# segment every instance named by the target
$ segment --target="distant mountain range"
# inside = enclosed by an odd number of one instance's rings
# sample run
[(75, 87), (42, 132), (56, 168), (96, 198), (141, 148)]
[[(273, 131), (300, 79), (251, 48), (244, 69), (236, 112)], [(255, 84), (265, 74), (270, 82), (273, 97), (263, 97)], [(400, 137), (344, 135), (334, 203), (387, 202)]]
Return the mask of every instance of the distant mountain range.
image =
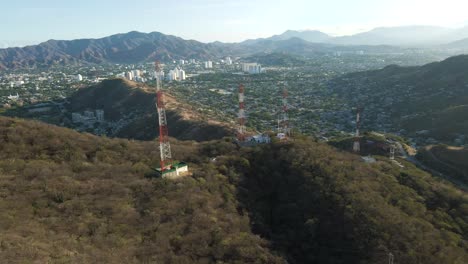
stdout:
[(464, 38), (466, 39), (462, 39), (442, 46), (445, 48), (451, 49), (458, 50), (468, 51), (468, 38)]
[(314, 30), (297, 31), (289, 30), (280, 35), (279, 34), (266, 39), (273, 40), (283, 40), (295, 37), (311, 42), (334, 44), (341, 45), (381, 45), (404, 46), (416, 46), (421, 47), (445, 44), (466, 38), (468, 38), (468, 27), (454, 29), (432, 26), (404, 26), (400, 27), (380, 27), (369, 31), (348, 36), (333, 37), (322, 32)]
[(329, 41), (329, 40), (333, 38), (329, 35), (320, 31), (315, 30), (299, 31), (289, 30), (279, 35), (275, 35), (269, 38), (271, 40), (286, 40), (292, 38), (298, 38), (311, 42), (325, 43)]
[(159, 59), (164, 60), (182, 58), (188, 58), (207, 59), (212, 57), (221, 55), (222, 50), (220, 46), (215, 44), (206, 44), (192, 40), (184, 40), (178, 37), (163, 34), (156, 32), (148, 33), (131, 32), (124, 34), (119, 34), (99, 39), (83, 39), (67, 41), (51, 40), (37, 45), (20, 48), (0, 49), (0, 68), (13, 68), (38, 65), (39, 66), (48, 66), (56, 64), (62, 64), (82, 62), (93, 63), (113, 62), (114, 63), (127, 63)]
[(468, 27), (458, 29), (424, 26), (412, 26), (410, 27), (378, 28), (367, 32), (349, 36), (333, 37), (319, 31), (297, 31), (289, 30), (281, 34), (268, 38), (249, 40), (239, 43), (224, 43), (220, 42), (204, 43), (193, 40), (185, 40), (179, 37), (155, 32), (150, 33), (132, 32), (114, 35), (98, 39), (60, 40), (50, 40), (37, 45), (28, 46), (21, 48), (14, 48), (0, 49), (0, 69), (11, 69), (23, 67), (46, 67), (54, 65), (61, 65), (83, 63), (131, 63), (148, 62), (157, 59), (164, 61), (189, 58), (205, 60), (228, 56), (249, 56), (260, 53), (284, 52), (304, 56), (320, 53), (328, 53), (336, 51), (351, 51), (362, 50), (368, 52), (386, 53), (401, 52), (405, 49), (397, 47), (426, 47), (438, 45), (439, 48), (450, 48), (452, 44), (458, 49), (463, 49), (468, 41), (456, 42), (468, 37)]
[(380, 46), (339, 46), (321, 43), (315, 43), (295, 37), (287, 39), (261, 39), (254, 41), (247, 41), (240, 43), (223, 43), (219, 42), (209, 43), (203, 43), (192, 40), (185, 40), (181, 38), (156, 32), (148, 33), (130, 32), (125, 34), (119, 34), (99, 39), (84, 39), (64, 41), (60, 40), (50, 40), (38, 45), (16, 48), (0, 49), (0, 69), (12, 69), (24, 67), (46, 67), (54, 65), (61, 65), (83, 63), (136, 63), (153, 61), (157, 59), (163, 61), (181, 59), (194, 59), (205, 60), (219, 58), (225, 56), (239, 56), (244, 57), (259, 53), (285, 52), (303, 56), (320, 53), (327, 53), (337, 51), (354, 51), (358, 49), (373, 52), (391, 52), (400, 51), (398, 47)]

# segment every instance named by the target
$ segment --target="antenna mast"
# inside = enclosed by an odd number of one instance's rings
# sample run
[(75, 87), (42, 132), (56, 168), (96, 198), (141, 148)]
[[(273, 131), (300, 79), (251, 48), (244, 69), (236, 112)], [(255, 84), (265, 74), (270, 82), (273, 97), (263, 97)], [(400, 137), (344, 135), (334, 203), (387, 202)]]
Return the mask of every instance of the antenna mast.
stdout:
[(287, 102), (288, 92), (286, 87), (284, 87), (282, 97), (282, 129), (285, 136), (290, 136), (289, 122), (288, 109)]
[(240, 83), (238, 92), (239, 94), (239, 107), (238, 118), (239, 124), (237, 134), (237, 138), (239, 142), (244, 142), (245, 140), (245, 131), (246, 133), (245, 123), (246, 119), (244, 106), (244, 85)]
[(354, 141), (353, 147), (353, 151), (357, 153), (360, 152), (360, 133), (361, 121), (361, 117), (363, 109), (362, 107), (358, 107), (357, 111), (356, 120), (356, 129)]
[(391, 144), (390, 149), (390, 159), (393, 160), (395, 159), (395, 150), (396, 146), (393, 144)]
[(394, 262), (394, 255), (391, 253), (389, 253), (388, 256), (388, 262), (389, 264), (393, 264)]
[(172, 160), (171, 149), (169, 139), (167, 121), (166, 115), (164, 98), (164, 94), (162, 90), (162, 86), (161, 79), (163, 75), (161, 67), (159, 61), (155, 61), (156, 79), (156, 85), (157, 103), (156, 105), (158, 114), (159, 122), (159, 137), (161, 165), (161, 172), (163, 172), (171, 166)]

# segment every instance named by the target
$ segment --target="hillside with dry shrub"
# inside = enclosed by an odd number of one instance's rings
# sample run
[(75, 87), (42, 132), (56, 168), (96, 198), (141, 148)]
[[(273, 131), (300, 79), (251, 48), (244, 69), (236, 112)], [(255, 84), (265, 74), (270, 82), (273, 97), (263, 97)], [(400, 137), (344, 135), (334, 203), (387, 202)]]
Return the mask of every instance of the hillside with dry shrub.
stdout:
[(159, 151), (156, 141), (139, 141), (103, 138), (37, 122), (1, 117), (0, 123), (0, 258), (7, 263), (27, 263), (33, 261), (41, 263), (326, 263), (388, 263), (388, 254), (393, 253), (396, 263), (442, 263), (465, 264), (468, 259), (468, 198), (465, 192), (403, 161), (405, 168), (400, 168), (384, 157), (378, 157), (375, 164), (366, 164), (357, 156), (299, 136), (292, 142), (281, 142), (240, 149), (228, 139), (201, 143), (172, 140), (173, 156), (188, 163), (193, 176), (174, 181), (152, 177), (152, 167), (158, 164)]

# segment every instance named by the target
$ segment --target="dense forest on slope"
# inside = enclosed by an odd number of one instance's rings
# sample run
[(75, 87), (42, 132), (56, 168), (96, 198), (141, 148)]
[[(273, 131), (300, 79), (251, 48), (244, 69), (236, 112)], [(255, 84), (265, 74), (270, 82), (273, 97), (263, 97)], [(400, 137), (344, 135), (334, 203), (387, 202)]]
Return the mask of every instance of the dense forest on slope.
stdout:
[(304, 138), (285, 143), (280, 142), (249, 148), (238, 149), (229, 139), (202, 143), (173, 141), (174, 156), (189, 163), (193, 176), (176, 181), (148, 177), (159, 156), (156, 142), (147, 142), (102, 138), (32, 121), (6, 118), (0, 119), (0, 257), (10, 263), (19, 263), (33, 259), (40, 262), (211, 263), (337, 263), (386, 263), (389, 251), (395, 255), (396, 263), (466, 263), (468, 259), (468, 196), (460, 190), (406, 163), (402, 169), (381, 156), (375, 164), (363, 164), (359, 157)]

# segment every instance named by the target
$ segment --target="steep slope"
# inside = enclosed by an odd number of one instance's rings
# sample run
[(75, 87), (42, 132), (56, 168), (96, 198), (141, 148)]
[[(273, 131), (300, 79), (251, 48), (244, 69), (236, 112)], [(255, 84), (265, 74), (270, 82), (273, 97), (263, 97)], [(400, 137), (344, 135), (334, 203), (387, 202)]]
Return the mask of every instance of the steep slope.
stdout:
[(365, 113), (367, 125), (376, 127), (380, 124), (390, 124), (394, 131), (404, 129), (403, 133), (413, 137), (435, 138), (449, 143), (453, 143), (468, 135), (468, 125), (466, 118), (468, 111), (468, 74), (465, 70), (468, 66), (468, 56), (464, 55), (450, 58), (441, 62), (432, 63), (421, 67), (401, 67), (393, 65), (380, 70), (356, 73), (350, 74), (330, 82), (331, 89), (345, 98), (352, 106), (361, 105), (366, 105)]
[(285, 263), (269, 251), (267, 242), (251, 233), (248, 216), (237, 213), (239, 205), (234, 198), (234, 188), (229, 182), (210, 167), (197, 167), (197, 146), (191, 143), (186, 144), (173, 142), (173, 150), (177, 157), (190, 163), (195, 176), (175, 182), (158, 179), (145, 179), (144, 175), (151, 171), (150, 167), (158, 162), (158, 147), (156, 142), (142, 142), (102, 138), (36, 122), (0, 117), (0, 258), (2, 263), (176, 263)]
[(396, 263), (465, 263), (468, 259), (468, 216), (468, 198), (466, 194), (450, 185), (435, 179), (404, 161), (405, 168), (401, 168), (382, 157), (377, 157), (379, 161), (373, 165), (360, 162), (360, 157), (337, 151), (325, 145), (297, 139), (294, 143), (269, 145), (251, 152), (248, 157), (250, 166), (246, 170), (248, 176), (241, 179), (242, 189), (238, 196), (251, 211), (254, 230), (272, 241), (277, 250), (287, 255), (289, 263), (388, 263), (388, 254), (393, 253)]
[(468, 149), (465, 147), (457, 147), (442, 145), (436, 145), (432, 146), (428, 146), (424, 148), (418, 152), (418, 159), (428, 166), (437, 170), (438, 171), (448, 174), (457, 179), (461, 182), (468, 184)]

